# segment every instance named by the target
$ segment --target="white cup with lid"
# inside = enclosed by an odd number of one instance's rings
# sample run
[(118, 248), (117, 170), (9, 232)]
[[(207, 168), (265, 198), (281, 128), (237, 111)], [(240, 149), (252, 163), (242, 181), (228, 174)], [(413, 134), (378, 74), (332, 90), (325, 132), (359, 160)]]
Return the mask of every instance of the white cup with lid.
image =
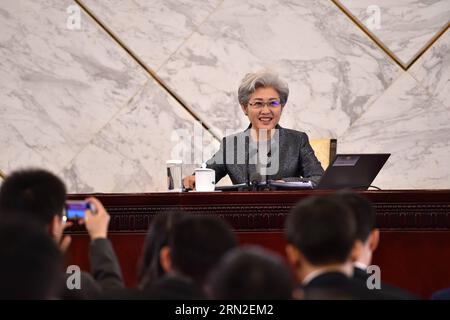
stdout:
[(215, 191), (215, 171), (212, 169), (206, 168), (206, 164), (202, 164), (202, 167), (200, 168), (195, 169), (195, 185), (196, 191), (203, 192), (211, 192)]

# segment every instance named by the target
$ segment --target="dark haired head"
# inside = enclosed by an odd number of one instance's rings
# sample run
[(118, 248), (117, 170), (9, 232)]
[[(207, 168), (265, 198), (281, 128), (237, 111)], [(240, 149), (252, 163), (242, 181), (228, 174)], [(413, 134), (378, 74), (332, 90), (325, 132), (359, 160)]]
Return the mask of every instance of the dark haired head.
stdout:
[(310, 197), (298, 203), (290, 212), (286, 220), (285, 231), (287, 242), (297, 248), (311, 264), (319, 266), (329, 264), (346, 262), (350, 256), (351, 250), (355, 240), (356, 228), (356, 224), (351, 210), (341, 202), (335, 199), (323, 197)]
[(356, 223), (356, 239), (361, 240), (363, 243), (367, 241), (368, 237), (375, 228), (376, 219), (376, 215), (375, 210), (371, 202), (365, 198), (355, 193), (345, 191), (347, 192), (339, 192), (332, 196), (340, 199), (351, 209), (354, 215)]
[(199, 284), (203, 284), (208, 274), (226, 252), (236, 246), (236, 240), (234, 234), (226, 223), (214, 217), (198, 216), (192, 216), (181, 221), (176, 227), (173, 236), (169, 242), (170, 252), (173, 268), (184, 275), (189, 277)]
[(225, 255), (217, 269), (216, 268), (211, 276), (210, 287), (213, 299), (234, 299), (245, 300), (249, 299), (264, 300), (274, 299), (285, 300), (292, 298), (292, 280), (288, 269), (280, 258), (274, 254), (264, 249), (256, 247), (248, 247), (246, 248), (236, 248)]
[(14, 172), (4, 181), (0, 188), (0, 212), (3, 217), (15, 215), (15, 218), (22, 219), (31, 219), (36, 222), (46, 226), (50, 224), (55, 215), (62, 216), (66, 197), (66, 189), (64, 183), (56, 176), (48, 171), (37, 169), (29, 169)]
[(138, 274), (139, 283), (141, 288), (150, 286), (154, 281), (162, 276), (164, 272), (160, 263), (160, 250), (169, 243), (169, 238), (172, 236), (175, 226), (186, 217), (190, 215), (188, 213), (180, 211), (171, 211), (158, 214), (153, 219), (149, 227), (148, 233), (145, 241), (143, 253)]
[(1, 222), (0, 227), (0, 299), (44, 299), (57, 298), (61, 280), (62, 260), (62, 254), (53, 239), (35, 224), (29, 223), (9, 223)]

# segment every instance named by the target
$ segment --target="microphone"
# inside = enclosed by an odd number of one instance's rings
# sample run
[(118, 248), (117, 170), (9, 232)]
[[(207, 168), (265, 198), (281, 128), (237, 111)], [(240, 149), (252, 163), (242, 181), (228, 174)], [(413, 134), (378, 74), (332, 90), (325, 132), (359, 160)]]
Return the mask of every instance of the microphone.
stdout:
[(245, 170), (246, 184), (248, 188), (250, 188), (251, 180), (250, 181), (249, 164), (249, 151), (250, 153), (249, 146), (249, 136), (245, 136)]
[(262, 142), (266, 144), (266, 148), (264, 148), (260, 151), (263, 153), (262, 157), (264, 157), (264, 162), (260, 162), (259, 145), (257, 146), (258, 160), (257, 167), (258, 167), (257, 171), (264, 174), (262, 175), (261, 173), (261, 178), (260, 183), (263, 182), (267, 184), (268, 180), (267, 170), (271, 165), (272, 148), (271, 143), (267, 142)]
[(252, 189), (252, 191), (258, 191), (258, 188), (260, 185), (262, 178), (261, 174), (257, 172), (256, 172), (252, 174), (250, 178)]

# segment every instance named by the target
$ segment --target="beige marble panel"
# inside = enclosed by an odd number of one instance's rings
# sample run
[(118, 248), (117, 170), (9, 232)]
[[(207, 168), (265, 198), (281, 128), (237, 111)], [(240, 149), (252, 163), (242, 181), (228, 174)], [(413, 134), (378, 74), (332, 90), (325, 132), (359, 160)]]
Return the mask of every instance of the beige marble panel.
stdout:
[(450, 0), (343, 0), (339, 0), (353, 15), (375, 35), (379, 38), (384, 45), (388, 48), (406, 65), (423, 49), (444, 26), (450, 22)]
[[(199, 166), (202, 161), (206, 161), (218, 147), (218, 142), (206, 131), (202, 131), (192, 116), (182, 109), (174, 99), (162, 90), (156, 82), (150, 81), (147, 85), (114, 120), (110, 122), (72, 162), (62, 173), (72, 190), (79, 193), (90, 192), (139, 192), (162, 191), (167, 190), (166, 168), (166, 161), (170, 159), (183, 159), (183, 175), (188, 175), (192, 173), (194, 168)], [(203, 141), (195, 142), (193, 137), (196, 131), (203, 135)]]
[(332, 3), (328, 1), (247, 1), (227, 0), (221, 5), (168, 62), (159, 72), (162, 77), (221, 137), (227, 129), (237, 131), (246, 127), (248, 123), (237, 102), (237, 88), (245, 73), (268, 67), (280, 73), (289, 83), (291, 93), (281, 121), (282, 125), (307, 132), (314, 138), (338, 137), (345, 132), (403, 71)]
[(394, 83), (347, 132), (343, 135), (338, 144), (338, 153), (392, 153), (391, 157), (374, 182), (374, 185), (384, 189), (419, 189), (450, 188), (450, 139), (450, 107), (442, 104), (439, 100), (432, 97), (409, 74), (405, 74)]
[(445, 106), (450, 106), (450, 30), (447, 30), (433, 45), (432, 47), (428, 49), (420, 59), (416, 61), (412, 67), (408, 70), (413, 76), (416, 79), (428, 90), (431, 95), (441, 101)]
[(54, 171), (58, 171), (65, 167), (91, 139), (136, 93), (144, 85), (148, 78), (144, 71), (87, 16), (80, 11), (80, 29), (71, 30), (66, 23), (74, 13), (66, 10), (75, 2), (64, 0), (7, 0), (2, 2), (0, 14), (0, 111), (2, 122), (8, 124), (0, 127), (0, 136), (13, 139), (1, 139), (0, 152), (0, 164), (3, 170), (8, 172), (22, 166), (39, 165)]
[(218, 0), (144, 0), (81, 0), (85, 5), (112, 31), (152, 69), (157, 70), (178, 48), (214, 10), (222, 2)]

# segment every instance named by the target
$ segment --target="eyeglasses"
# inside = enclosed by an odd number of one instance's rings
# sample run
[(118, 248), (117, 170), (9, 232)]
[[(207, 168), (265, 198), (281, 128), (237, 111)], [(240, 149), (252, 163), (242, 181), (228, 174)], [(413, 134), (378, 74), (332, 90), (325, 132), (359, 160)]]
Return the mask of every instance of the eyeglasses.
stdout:
[(272, 101), (265, 102), (261, 101), (249, 102), (248, 105), (255, 109), (261, 109), (265, 106), (267, 105), (267, 107), (275, 109), (276, 108), (280, 107), (281, 105), (280, 101), (276, 100), (270, 100)]

